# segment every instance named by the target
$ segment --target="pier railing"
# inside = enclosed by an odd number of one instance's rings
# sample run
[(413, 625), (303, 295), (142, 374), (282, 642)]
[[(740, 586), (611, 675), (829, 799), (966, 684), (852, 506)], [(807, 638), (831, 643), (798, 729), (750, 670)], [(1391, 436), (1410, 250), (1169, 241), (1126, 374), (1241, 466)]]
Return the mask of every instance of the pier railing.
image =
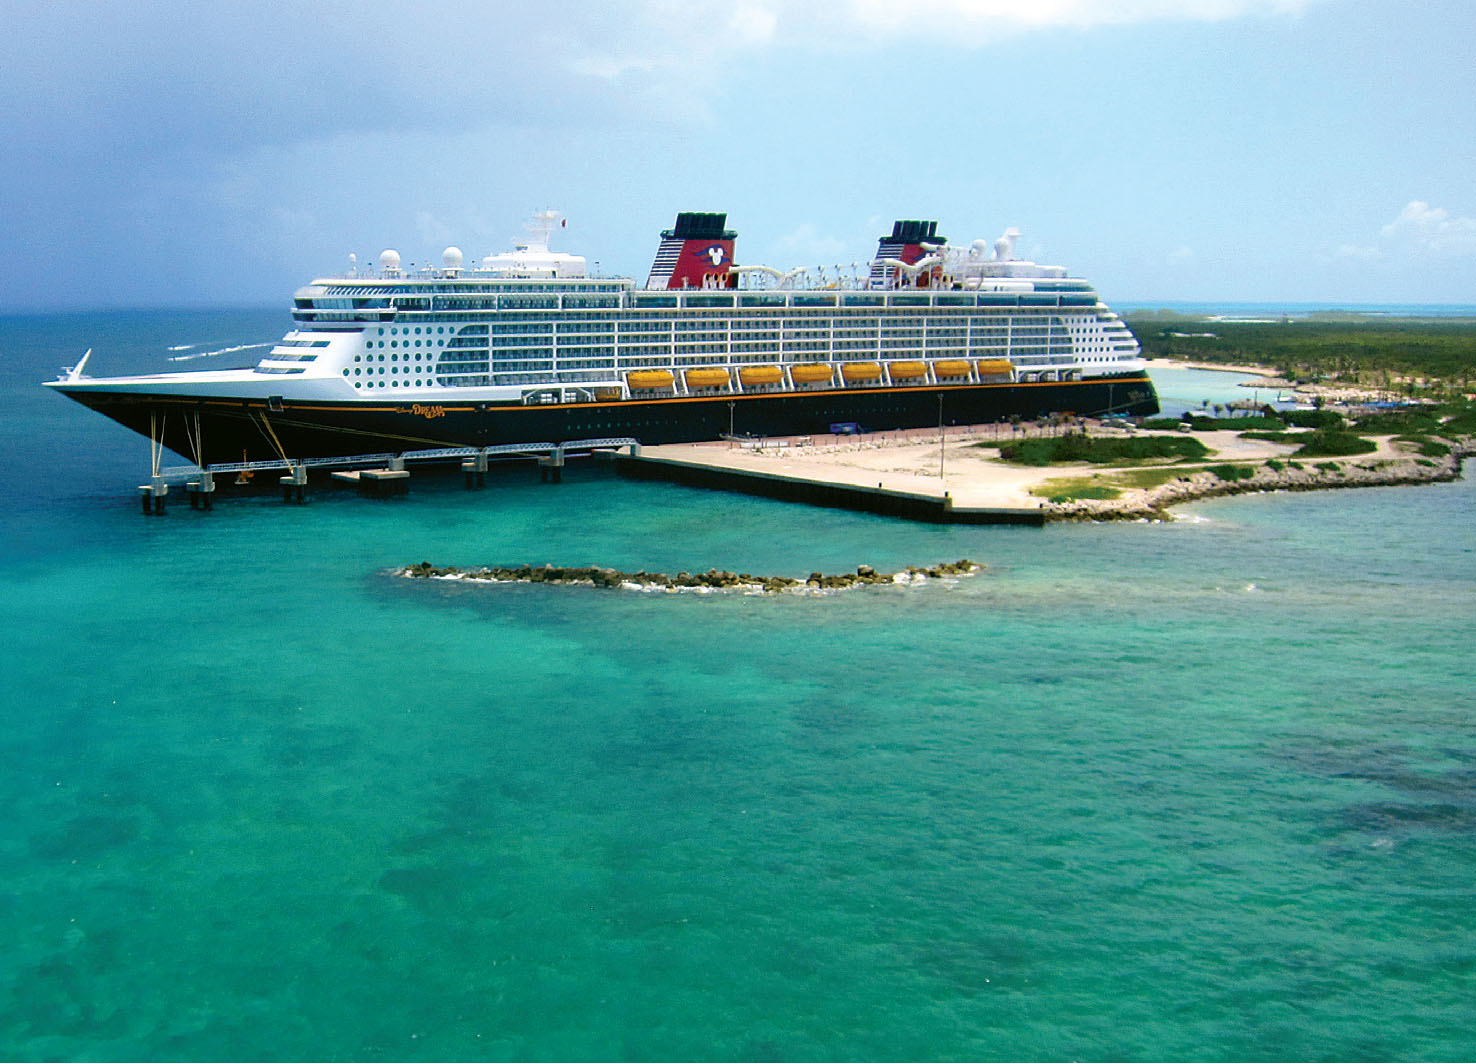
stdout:
[(572, 451), (630, 448), (632, 454), (639, 454), (640, 441), (630, 437), (613, 437), (559, 442), (534, 442), (494, 445), (483, 447), (455, 447), (298, 459), (269, 459), (243, 462), (213, 463), (201, 467), (192, 465), (162, 468), (158, 477), (167, 482), (183, 482), (204, 472), (213, 474), (322, 468), (326, 469), (381, 465), (387, 466), (397, 462), (422, 462), (518, 455), (547, 455), (561, 465), (565, 455)]

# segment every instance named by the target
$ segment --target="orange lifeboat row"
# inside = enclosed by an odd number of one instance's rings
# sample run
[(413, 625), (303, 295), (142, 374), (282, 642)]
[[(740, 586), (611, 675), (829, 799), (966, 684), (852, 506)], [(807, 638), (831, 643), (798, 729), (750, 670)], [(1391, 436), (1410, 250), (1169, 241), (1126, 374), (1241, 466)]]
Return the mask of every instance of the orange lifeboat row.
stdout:
[[(873, 361), (842, 362), (838, 365), (844, 383), (861, 383), (881, 380), (885, 373), (893, 383), (927, 380), (929, 363), (919, 360), (883, 363)], [(1011, 377), (1013, 364), (1005, 359), (985, 359), (972, 362), (961, 358), (932, 362), (932, 373), (938, 381), (963, 379), (976, 370), (981, 379), (1001, 379)], [(734, 382), (730, 371), (721, 367), (690, 368), (683, 372), (683, 379), (688, 388), (727, 388)], [(831, 383), (835, 378), (835, 366), (827, 362), (795, 363), (789, 367), (789, 378), (794, 384)], [(627, 373), (627, 382), (632, 391), (671, 389), (675, 382), (675, 373), (665, 370), (640, 370)], [(738, 380), (744, 386), (783, 384), (785, 371), (777, 364), (738, 367)]]

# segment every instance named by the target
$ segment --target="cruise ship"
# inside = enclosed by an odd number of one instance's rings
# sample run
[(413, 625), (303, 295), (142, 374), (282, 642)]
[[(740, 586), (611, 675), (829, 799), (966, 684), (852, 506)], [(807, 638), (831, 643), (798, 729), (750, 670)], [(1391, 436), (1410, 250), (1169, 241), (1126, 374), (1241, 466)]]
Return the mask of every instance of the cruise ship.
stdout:
[(536, 215), (515, 249), (467, 265), (459, 248), (445, 248), (440, 267), (405, 270), (397, 251), (385, 250), (374, 268), (351, 267), (345, 276), (318, 279), (294, 293), (292, 330), (249, 368), (92, 378), (84, 360), (47, 385), (201, 465), (628, 437), (646, 444), (973, 424), (1067, 412), (1085, 416), (1154, 414), (1159, 407), (1135, 338), (1086, 280), (1016, 257), (1014, 228), (995, 241), (951, 246), (933, 221), (898, 220), (868, 264), (788, 271), (735, 262), (736, 235), (721, 213), (681, 213), (661, 240), (646, 283), (591, 274), (583, 257), (549, 249), (562, 218), (548, 210)]

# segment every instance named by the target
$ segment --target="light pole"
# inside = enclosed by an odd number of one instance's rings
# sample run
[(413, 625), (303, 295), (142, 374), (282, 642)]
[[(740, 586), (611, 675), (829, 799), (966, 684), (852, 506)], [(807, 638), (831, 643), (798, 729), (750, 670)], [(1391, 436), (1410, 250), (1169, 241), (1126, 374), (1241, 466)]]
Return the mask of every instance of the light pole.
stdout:
[(940, 392), (938, 398), (939, 417), (938, 421), (939, 433), (939, 474), (941, 483), (944, 476), (944, 464), (945, 448), (944, 443), (943, 396)]

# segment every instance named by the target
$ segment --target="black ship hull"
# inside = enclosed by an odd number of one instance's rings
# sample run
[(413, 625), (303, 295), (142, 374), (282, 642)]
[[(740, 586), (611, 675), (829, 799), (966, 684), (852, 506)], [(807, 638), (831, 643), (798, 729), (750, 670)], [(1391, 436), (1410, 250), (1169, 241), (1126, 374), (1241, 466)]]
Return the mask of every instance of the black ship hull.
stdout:
[(842, 424), (864, 431), (985, 423), (1053, 414), (1151, 416), (1160, 410), (1153, 384), (1143, 373), (1078, 381), (944, 386), (878, 387), (735, 395), (722, 394), (599, 403), (527, 405), (453, 401), (333, 402), (288, 399), (227, 399), (58, 387), (64, 394), (141, 434), (159, 438), (164, 446), (189, 460), (209, 464), (259, 460), (325, 458), (431, 449), (629, 437), (648, 445), (713, 440), (729, 435), (764, 437), (823, 434)]

